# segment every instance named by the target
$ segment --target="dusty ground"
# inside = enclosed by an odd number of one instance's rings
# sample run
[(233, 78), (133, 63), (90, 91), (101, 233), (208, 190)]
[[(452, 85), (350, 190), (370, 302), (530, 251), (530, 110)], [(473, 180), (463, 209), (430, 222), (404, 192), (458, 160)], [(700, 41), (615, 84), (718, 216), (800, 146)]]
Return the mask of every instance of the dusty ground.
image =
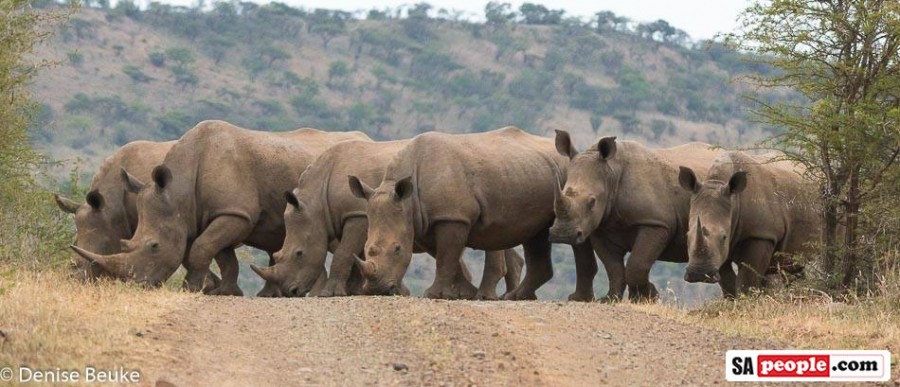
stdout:
[(271, 299), (219, 297), (191, 297), (159, 321), (138, 329), (137, 336), (147, 343), (124, 355), (123, 362), (143, 371), (145, 382), (163, 380), (181, 386), (206, 385), (233, 386), (262, 385), (553, 385), (683, 385), (724, 384), (724, 356), (725, 350), (776, 347), (759, 341), (725, 336), (721, 333), (646, 313), (625, 305), (612, 306), (597, 303), (432, 301), (412, 298)]

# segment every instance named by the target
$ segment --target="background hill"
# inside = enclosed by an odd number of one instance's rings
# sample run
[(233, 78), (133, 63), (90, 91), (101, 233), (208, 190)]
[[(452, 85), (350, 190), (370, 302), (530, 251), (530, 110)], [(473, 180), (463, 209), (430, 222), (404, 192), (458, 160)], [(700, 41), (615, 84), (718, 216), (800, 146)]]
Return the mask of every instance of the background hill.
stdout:
[[(568, 129), (583, 148), (603, 134), (665, 146), (696, 140), (733, 147), (765, 137), (767, 131), (748, 120), (741, 95), (747, 91), (737, 80), (741, 75), (770, 71), (718, 45), (691, 41), (686, 34), (663, 21), (639, 24), (605, 11), (588, 20), (567, 17), (564, 12), (526, 3), (518, 11), (497, 3), (488, 4), (485, 23), (462, 20), (454, 11), (436, 10), (424, 3), (404, 8), (364, 13), (299, 9), (276, 3), (261, 6), (252, 3), (218, 2), (205, 10), (152, 3), (144, 10), (125, 0), (109, 9), (105, 1), (88, 2), (36, 55), (62, 63), (51, 71), (41, 72), (32, 89), (41, 102), (40, 123), (32, 132), (36, 146), (55, 160), (81, 159), (80, 179), (87, 182), (101, 159), (123, 144), (137, 139), (174, 140), (202, 119), (222, 119), (253, 129), (284, 130), (305, 126), (334, 130), (362, 130), (377, 139), (405, 138), (430, 130), (463, 133), (516, 125), (536, 134), (547, 134), (558, 128)], [(656, 265), (657, 286), (682, 276), (678, 265)], [(574, 270), (570, 259), (560, 263), (556, 283), (574, 286)], [(544, 295), (563, 296), (571, 290), (546, 290)], [(566, 258), (568, 253), (557, 247), (555, 255)], [(597, 285), (605, 293), (605, 277)]]

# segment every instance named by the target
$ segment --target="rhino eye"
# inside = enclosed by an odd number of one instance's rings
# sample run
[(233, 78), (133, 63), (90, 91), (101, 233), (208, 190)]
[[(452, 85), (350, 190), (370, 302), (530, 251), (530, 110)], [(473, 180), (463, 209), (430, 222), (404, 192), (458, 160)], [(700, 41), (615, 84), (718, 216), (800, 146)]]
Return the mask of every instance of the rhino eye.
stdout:
[(303, 256), (303, 252), (302, 250), (298, 250), (297, 252), (296, 250), (295, 257), (297, 258), (301, 258)]
[(149, 248), (153, 251), (154, 251), (158, 250), (159, 246), (159, 243), (157, 242), (152, 242), (149, 244)]
[(589, 209), (592, 209), (596, 203), (596, 198), (594, 197), (590, 197), (588, 201), (587, 205)]

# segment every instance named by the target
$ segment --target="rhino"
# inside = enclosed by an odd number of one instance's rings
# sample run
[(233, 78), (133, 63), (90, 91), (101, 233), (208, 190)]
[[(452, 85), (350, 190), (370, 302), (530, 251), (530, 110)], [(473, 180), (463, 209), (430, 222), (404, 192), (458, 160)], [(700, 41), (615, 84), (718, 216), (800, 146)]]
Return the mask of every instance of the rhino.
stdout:
[[(365, 134), (358, 132), (327, 132), (307, 128), (278, 133), (262, 132), (244, 129), (222, 121), (203, 121), (187, 132), (168, 152), (163, 163), (152, 169), (150, 181), (146, 185), (134, 178), (129, 179), (129, 190), (137, 193), (138, 223), (134, 236), (123, 244), (123, 253), (104, 255), (73, 246), (74, 250), (88, 260), (98, 264), (117, 278), (128, 279), (150, 286), (160, 286), (183, 261), (188, 268), (186, 287), (191, 291), (201, 290), (213, 256), (223, 254), (233, 259), (235, 247), (244, 244), (272, 253), (281, 247), (285, 233), (282, 212), (286, 203), (282, 192), (291, 188), (301, 172), (322, 152), (332, 145), (347, 140), (370, 140)], [(222, 272), (222, 284), (210, 294), (243, 295), (237, 284), (237, 266), (231, 270)]]
[[(689, 282), (730, 283), (733, 290), (725, 293), (726, 298), (734, 296), (735, 290), (745, 294), (751, 289), (764, 287), (766, 283), (765, 275), (779, 269), (797, 275), (803, 268), (793, 263), (788, 256), (796, 254), (812, 253), (813, 243), (817, 240), (820, 227), (820, 211), (813, 205), (815, 192), (812, 186), (801, 177), (793, 164), (768, 156), (753, 156), (740, 152), (726, 152), (718, 157), (708, 169), (705, 180), (701, 180), (692, 168), (685, 166), (680, 167), (679, 181), (684, 190), (692, 195), (689, 217), (690, 227), (687, 233), (689, 260), (684, 279)], [(736, 280), (732, 262), (739, 267)]]
[[(148, 179), (152, 167), (162, 162), (166, 154), (175, 142), (134, 141), (125, 145), (104, 160), (91, 182), (90, 189), (82, 204), (58, 194), (54, 194), (55, 201), (61, 210), (75, 215), (76, 235), (76, 245), (99, 254), (115, 254), (121, 252), (120, 241), (130, 239), (133, 235), (138, 222), (135, 195), (128, 191), (123, 170), (132, 170), (137, 178)], [(84, 279), (94, 279), (109, 275), (100, 266), (83, 259), (76, 259), (73, 264), (73, 273), (78, 277)]]
[[(567, 182), (558, 190), (554, 204), (556, 219), (550, 230), (551, 241), (559, 243), (582, 243), (588, 239), (606, 269), (609, 282), (609, 292), (600, 300), (614, 302), (622, 299), (627, 284), (630, 299), (637, 301), (653, 301), (659, 296), (656, 288), (649, 280), (649, 271), (655, 261), (684, 262), (688, 260), (686, 234), (688, 228), (687, 219), (690, 207), (690, 195), (680, 188), (678, 181), (679, 172), (678, 165), (690, 165), (699, 170), (705, 170), (721, 152), (704, 143), (691, 143), (669, 149), (651, 149), (633, 141), (617, 141), (615, 137), (604, 137), (582, 154), (575, 149), (568, 132), (559, 129), (556, 133), (556, 147), (558, 152), (571, 160)], [(629, 251), (631, 254), (626, 268), (624, 257)]]
[[(565, 179), (567, 160), (554, 153), (552, 141), (529, 134), (514, 126), (483, 133), (454, 135), (432, 132), (416, 136), (390, 161), (377, 188), (372, 188), (357, 176), (351, 177), (350, 187), (354, 195), (367, 201), (366, 213), (369, 224), (364, 250), (365, 260), (356, 261), (365, 280), (364, 291), (368, 294), (392, 293), (398, 287), (409, 265), (413, 252), (418, 249), (429, 252), (436, 258), (437, 270), (434, 282), (424, 295), (430, 298), (456, 298), (476, 293), (474, 289), (459, 289), (455, 280), (460, 269), (459, 258), (465, 247), (497, 251), (523, 244), (527, 269), (523, 280), (517, 287), (504, 295), (505, 299), (536, 299), (535, 290), (553, 277), (548, 229), (553, 220), (552, 205), (555, 185), (559, 179)], [(575, 247), (576, 259), (596, 263), (589, 243)]]
[[(354, 265), (354, 256), (362, 253), (367, 233), (366, 202), (353, 195), (347, 182), (348, 176), (353, 175), (371, 184), (380, 180), (388, 163), (410, 140), (384, 142), (350, 141), (335, 145), (320, 155), (300, 177), (296, 188), (285, 193), (287, 204), (284, 213), (286, 235), (283, 247), (274, 255), (276, 264), (268, 268), (250, 267), (267, 282), (279, 284), (283, 294), (296, 295), (309, 293), (319, 275), (319, 270), (325, 263), (326, 254), (329, 250), (334, 254), (329, 276), (320, 296), (343, 296), (362, 293), (355, 285), (359, 284), (359, 274)], [(496, 286), (501, 277), (506, 276), (508, 290), (518, 285), (520, 269), (524, 263), (512, 249), (507, 252), (487, 252), (484, 274), (476, 299), (497, 299)], [(469, 272), (459, 272), (456, 281), (470, 281)], [(408, 290), (400, 283), (396, 290), (401, 294), (408, 295)]]

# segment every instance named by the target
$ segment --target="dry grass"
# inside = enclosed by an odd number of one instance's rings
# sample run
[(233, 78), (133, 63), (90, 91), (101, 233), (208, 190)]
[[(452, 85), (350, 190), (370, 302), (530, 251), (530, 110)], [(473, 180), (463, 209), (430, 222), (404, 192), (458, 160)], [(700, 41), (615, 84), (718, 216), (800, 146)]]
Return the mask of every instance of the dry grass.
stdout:
[(683, 321), (689, 324), (709, 327), (731, 335), (760, 338), (784, 343), (791, 348), (802, 349), (886, 349), (891, 351), (894, 377), (900, 377), (898, 363), (900, 349), (900, 292), (888, 292), (863, 299), (856, 299), (849, 302), (838, 302), (826, 295), (811, 291), (804, 293), (795, 289), (791, 291), (784, 290), (771, 294), (753, 296), (731, 301), (723, 300), (712, 301), (697, 309), (687, 310), (664, 304), (628, 304), (633, 308)]
[(51, 367), (82, 369), (86, 366), (135, 368), (136, 364), (122, 364), (124, 352), (149, 345), (138, 337), (146, 328), (177, 307), (179, 303), (195, 296), (190, 294), (167, 290), (147, 291), (136, 287), (113, 282), (85, 284), (69, 279), (59, 271), (47, 270), (42, 272), (8, 272), (0, 280), (0, 367), (25, 365), (44, 368)]

